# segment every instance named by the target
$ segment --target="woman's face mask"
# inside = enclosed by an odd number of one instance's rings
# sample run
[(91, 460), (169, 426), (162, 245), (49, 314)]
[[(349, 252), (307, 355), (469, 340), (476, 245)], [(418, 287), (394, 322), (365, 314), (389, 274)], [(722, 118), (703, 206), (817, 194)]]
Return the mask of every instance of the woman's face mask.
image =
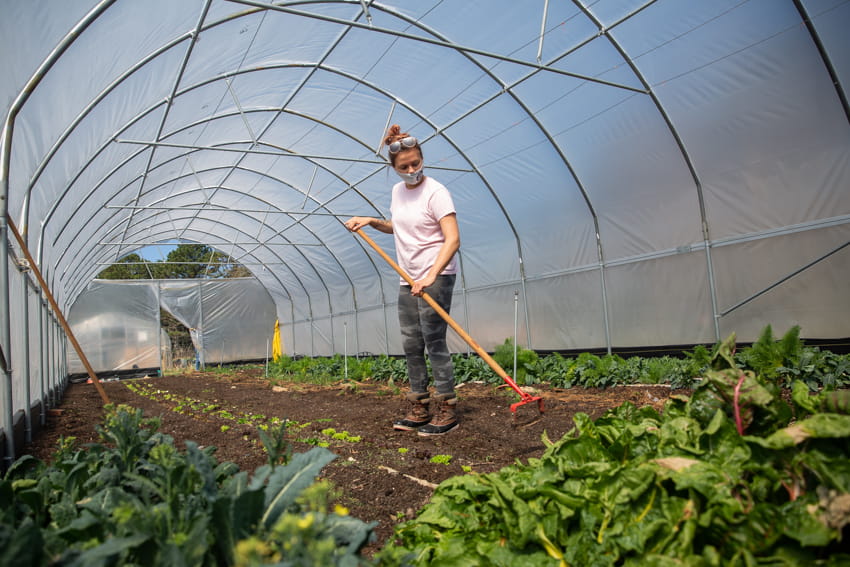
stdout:
[(420, 169), (410, 173), (403, 173), (396, 170), (396, 171), (399, 176), (406, 184), (411, 186), (416, 185), (420, 183), (424, 175), (423, 167), (418, 168)]

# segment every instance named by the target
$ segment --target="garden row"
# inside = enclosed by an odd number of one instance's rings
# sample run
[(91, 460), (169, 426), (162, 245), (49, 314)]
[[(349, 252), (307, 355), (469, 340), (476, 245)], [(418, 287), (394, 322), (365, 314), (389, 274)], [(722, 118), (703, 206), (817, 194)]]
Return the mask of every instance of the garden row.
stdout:
[[(224, 408), (218, 403), (175, 394), (144, 382), (129, 382), (125, 386), (137, 395), (168, 406), (174, 412), (205, 421), (215, 420), (223, 422), (218, 429), (224, 434), (230, 433), (235, 425), (247, 426), (256, 429), (265, 447), (269, 446), (268, 431), (278, 431), (288, 439), (307, 444), (327, 448), (334, 441), (353, 443), (361, 442), (361, 438), (346, 431), (339, 431), (330, 427), (321, 429), (322, 438), (313, 436), (307, 437), (299, 436), (299, 432), (312, 425), (313, 422), (300, 423), (293, 420), (259, 414), (243, 412), (236, 408)], [(327, 422), (327, 418), (316, 418), (315, 422)]]
[[(155, 385), (142, 381), (129, 381), (124, 385), (136, 395), (169, 407), (173, 412), (207, 422), (222, 423), (217, 427), (221, 433), (227, 435), (242, 435), (262, 449), (267, 454), (277, 455), (279, 461), (287, 462), (291, 455), (292, 443), (299, 443), (319, 447), (339, 450), (340, 444), (357, 444), (363, 441), (362, 437), (330, 426), (328, 418), (317, 417), (307, 422), (299, 422), (294, 420), (241, 411), (236, 408), (224, 408), (219, 403), (180, 395), (161, 389)], [(429, 462), (437, 464), (448, 464), (453, 460), (451, 455), (438, 454), (430, 457)], [(245, 434), (246, 427), (257, 430), (257, 439)], [(399, 447), (396, 452), (403, 456), (409, 452), (409, 448)], [(461, 471), (472, 472), (471, 466), (461, 465)]]
[[(521, 347), (515, 349), (511, 338), (494, 350), (493, 357), (510, 375), (514, 367), (514, 355), (516, 349), (516, 380), (520, 385), (545, 384), (558, 388), (582, 387), (601, 388), (631, 384), (667, 384), (675, 388), (692, 388), (706, 372), (721, 343), (710, 348), (700, 345), (678, 357), (669, 356), (624, 358), (616, 354), (600, 355), (585, 352), (571, 358), (555, 353), (543, 356)], [(735, 361), (741, 368), (754, 372), (788, 389), (795, 380), (803, 380), (812, 390), (850, 387), (850, 355), (841, 355), (813, 346), (807, 346), (800, 338), (800, 327), (794, 326), (780, 338), (775, 338), (771, 326), (766, 326), (758, 341), (735, 352)], [(336, 355), (332, 357), (296, 358), (285, 356), (269, 364), (268, 371), (272, 380), (326, 383), (337, 381), (342, 376), (355, 380), (370, 378), (391, 383), (406, 379), (405, 360), (386, 356), (347, 357)], [(453, 359), (456, 382), (481, 381), (487, 383), (501, 383), (501, 378), (479, 357), (454, 354)]]

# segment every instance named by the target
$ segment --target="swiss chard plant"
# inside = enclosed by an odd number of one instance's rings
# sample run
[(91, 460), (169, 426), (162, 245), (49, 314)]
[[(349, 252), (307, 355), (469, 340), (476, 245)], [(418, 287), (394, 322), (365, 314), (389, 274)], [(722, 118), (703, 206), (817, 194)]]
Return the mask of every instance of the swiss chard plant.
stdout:
[(550, 442), (543, 456), (507, 467), (496, 473), (454, 477), (442, 483), (417, 518), (396, 527), (396, 543), (386, 546), (379, 556), (384, 565), (424, 565), (633, 566), (817, 565), (834, 566), (850, 564), (847, 543), (850, 521), (850, 402), (846, 390), (812, 393), (805, 383), (796, 381), (790, 399), (783, 398), (775, 381), (735, 363), (734, 335), (714, 348), (709, 367), (692, 396), (673, 396), (662, 412), (626, 403), (594, 421), (582, 413), (574, 416), (575, 428), (557, 442)]
[(538, 359), (539, 358), (536, 352), (517, 345), (515, 349), (513, 338), (507, 338), (503, 344), (497, 346), (493, 354), (493, 358), (509, 375), (513, 375), (514, 358), (516, 358), (516, 376), (511, 376), (518, 384), (523, 385), (536, 383), (535, 375)]

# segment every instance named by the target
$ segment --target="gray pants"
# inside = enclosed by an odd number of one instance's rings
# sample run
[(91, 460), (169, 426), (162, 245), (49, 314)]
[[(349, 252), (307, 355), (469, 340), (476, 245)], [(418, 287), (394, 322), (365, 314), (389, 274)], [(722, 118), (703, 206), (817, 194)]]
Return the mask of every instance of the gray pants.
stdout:
[[(410, 286), (400, 285), (398, 311), (403, 349), (406, 357), (411, 393), (424, 393), (428, 391), (428, 379), (426, 367), (425, 352), (427, 348), (437, 394), (454, 396), (454, 386), (453, 365), (446, 341), (447, 323), (424, 299), (410, 295)], [(445, 311), (449, 313), (456, 275), (442, 275), (430, 286), (424, 289)]]

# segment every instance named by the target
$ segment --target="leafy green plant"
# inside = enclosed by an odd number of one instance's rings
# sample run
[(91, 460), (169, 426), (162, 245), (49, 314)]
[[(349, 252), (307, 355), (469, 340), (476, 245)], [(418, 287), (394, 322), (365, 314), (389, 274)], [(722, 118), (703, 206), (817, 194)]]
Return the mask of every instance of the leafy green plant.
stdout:
[(406, 361), (402, 358), (390, 357), (386, 355), (378, 355), (372, 362), (372, 375), (373, 379), (391, 383), (397, 381), (404, 382), (407, 376)]
[(613, 354), (607, 354), (600, 356), (586, 352), (580, 354), (568, 370), (568, 381), (570, 385), (578, 385), (589, 388), (604, 388), (616, 385), (633, 383), (637, 381), (639, 376), (634, 364), (629, 363), (619, 355)]
[(569, 381), (568, 376), (570, 369), (574, 362), (572, 358), (564, 357), (558, 353), (553, 353), (543, 357), (539, 357), (536, 366), (536, 375), (541, 383), (548, 383), (556, 387), (568, 387)]
[(348, 378), (354, 380), (364, 380), (372, 377), (374, 373), (373, 370), (373, 365), (374, 359), (371, 357), (348, 357)]
[(734, 335), (717, 346), (708, 369), (691, 397), (673, 396), (662, 411), (626, 403), (593, 421), (585, 413), (574, 416), (575, 429), (554, 443), (544, 437), (547, 448), (542, 456), (489, 474), (455, 476), (442, 483), (417, 518), (396, 527), (396, 539), (378, 554), (383, 565), (453, 564), (459, 558), (471, 565), (810, 565), (842, 566), (850, 561), (843, 538), (850, 523), (850, 416), (834, 412), (850, 408), (850, 396), (827, 391), (813, 395), (805, 383), (795, 381), (791, 403), (786, 402), (772, 380), (735, 364)]
[(373, 525), (350, 517), (340, 509), (329, 512), (316, 495), (329, 490), (326, 486), (313, 486), (317, 474), (335, 455), (320, 447), (293, 456), (286, 465), (263, 465), (250, 477), (231, 463), (218, 463), (211, 457), (213, 448), (201, 449), (189, 440), (183, 453), (174, 446), (172, 438), (157, 431), (158, 421), (144, 418), (141, 411), (125, 406), (107, 406), (107, 416), (98, 429), (102, 442), (77, 450), (66, 439), (50, 465), (27, 456), (15, 462), (0, 482), (0, 565), (59, 565), (227, 565), (264, 562), (325, 565), (358, 565), (367, 563), (357, 552), (369, 539)]
[(795, 381), (803, 381), (813, 392), (822, 389), (834, 389), (850, 386), (850, 356), (837, 354), (814, 347), (806, 346), (800, 338), (800, 326), (794, 326), (778, 339), (774, 337), (772, 329), (770, 325), (764, 328), (757, 341), (750, 346), (742, 349), (736, 353), (736, 362), (745, 368), (761, 374), (767, 379), (784, 388), (790, 388)]
[(430, 463), (441, 464), (446, 464), (446, 465), (450, 464), (453, 456), (441, 454), (439, 455), (435, 455), (430, 458)]
[(258, 436), (263, 446), (268, 458), (268, 463), (272, 468), (279, 464), (286, 464), (290, 460), (292, 452), (292, 447), (288, 440), (287, 431), (288, 424), (286, 420), (269, 427), (264, 428), (262, 427), (258, 428)]
[(691, 351), (686, 351), (683, 353), (687, 361), (686, 369), (686, 373), (691, 376), (701, 376), (710, 366), (713, 355), (720, 343), (718, 343), (712, 350), (703, 345), (695, 345)]
[(338, 439), (350, 443), (358, 443), (362, 441), (362, 437), (357, 435), (352, 435), (346, 431), (338, 432), (334, 437), (334, 439)]
[(803, 342), (799, 339), (800, 326), (792, 326), (779, 341), (774, 338), (771, 325), (767, 325), (762, 331), (758, 340), (749, 347), (741, 350), (736, 356), (737, 362), (742, 366), (762, 375), (767, 380), (777, 380), (780, 375), (780, 368), (785, 367), (793, 367), (797, 365), (803, 349)]
[(362, 440), (361, 436), (356, 436), (352, 435), (347, 431), (338, 431), (333, 428), (326, 428), (321, 431), (322, 434), (335, 440), (337, 440), (352, 443), (357, 443)]
[(531, 384), (535, 383), (534, 375), (538, 358), (537, 352), (518, 346), (514, 349), (514, 342), (512, 338), (507, 338), (502, 344), (497, 346), (493, 354), (493, 358), (509, 375), (513, 373), (514, 357), (514, 350), (516, 350), (516, 375), (512, 377), (519, 385)]
[(823, 351), (816, 347), (804, 347), (795, 362), (787, 361), (777, 369), (780, 381), (783, 387), (788, 387), (795, 381), (802, 381), (813, 391), (817, 391), (821, 388), (831, 390), (850, 386), (850, 355), (843, 356), (827, 351)]
[(456, 382), (461, 383), (477, 381), (488, 383), (501, 383), (502, 379), (489, 366), (483, 359), (476, 355), (467, 356), (458, 354), (454, 354), (452, 359), (455, 377)]
[(706, 423), (718, 412), (725, 412), (728, 417), (733, 418), (738, 432), (743, 435), (745, 431), (760, 434), (773, 429), (779, 423), (786, 423), (792, 416), (791, 407), (780, 397), (780, 390), (774, 381), (752, 371), (743, 369), (737, 366), (735, 358), (735, 333), (720, 344), (711, 362), (711, 370), (707, 371), (705, 377), (708, 387), (696, 390), (691, 398), (691, 414)]

